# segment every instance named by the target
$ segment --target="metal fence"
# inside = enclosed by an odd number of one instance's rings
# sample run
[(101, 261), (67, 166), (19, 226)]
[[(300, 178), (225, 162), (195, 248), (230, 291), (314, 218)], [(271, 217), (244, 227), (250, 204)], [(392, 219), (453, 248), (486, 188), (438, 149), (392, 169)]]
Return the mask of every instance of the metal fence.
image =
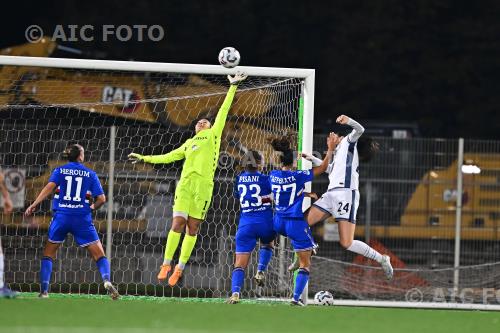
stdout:
[[(356, 236), (382, 251), (391, 251), (404, 267), (429, 269), (480, 264), (500, 261), (499, 225), (500, 221), (500, 141), (449, 139), (397, 139), (382, 137), (377, 139), (381, 149), (372, 161), (360, 165), (360, 188), (361, 200), (358, 212)], [(351, 254), (342, 250), (335, 240), (336, 229), (333, 224), (327, 223), (314, 231), (320, 245), (319, 255), (353, 262), (356, 258)], [(323, 192), (328, 185), (326, 177), (312, 185), (314, 191)], [(317, 151), (324, 151), (324, 137), (316, 137), (314, 146)]]

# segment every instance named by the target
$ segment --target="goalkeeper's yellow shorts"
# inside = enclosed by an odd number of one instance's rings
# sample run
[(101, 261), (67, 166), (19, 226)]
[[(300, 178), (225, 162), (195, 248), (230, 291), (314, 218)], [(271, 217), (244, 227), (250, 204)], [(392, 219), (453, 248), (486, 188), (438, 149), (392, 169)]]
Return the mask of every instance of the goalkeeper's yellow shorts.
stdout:
[(207, 212), (210, 206), (213, 192), (213, 179), (208, 180), (192, 174), (188, 177), (180, 179), (176, 189), (173, 210), (175, 212), (182, 212), (189, 216), (197, 219), (204, 220)]

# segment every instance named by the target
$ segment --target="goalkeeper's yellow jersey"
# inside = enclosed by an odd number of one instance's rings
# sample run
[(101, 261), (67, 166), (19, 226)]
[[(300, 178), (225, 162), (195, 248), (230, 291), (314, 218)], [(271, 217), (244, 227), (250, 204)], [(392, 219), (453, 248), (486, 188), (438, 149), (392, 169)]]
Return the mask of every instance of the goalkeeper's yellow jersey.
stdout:
[(214, 174), (217, 166), (219, 156), (221, 137), (228, 113), (232, 104), (233, 99), (237, 89), (237, 85), (231, 85), (223, 103), (219, 110), (215, 120), (211, 128), (199, 132), (193, 137), (188, 140), (178, 148), (164, 155), (156, 155), (144, 156), (144, 162), (155, 164), (165, 164), (184, 159), (184, 163), (181, 175), (181, 180), (192, 175), (197, 175), (203, 177), (204, 179), (213, 181)]

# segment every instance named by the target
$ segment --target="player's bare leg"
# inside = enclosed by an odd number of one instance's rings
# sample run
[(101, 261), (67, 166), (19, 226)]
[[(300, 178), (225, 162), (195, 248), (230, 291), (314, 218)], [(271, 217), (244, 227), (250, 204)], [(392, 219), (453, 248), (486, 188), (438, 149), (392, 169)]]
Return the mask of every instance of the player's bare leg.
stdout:
[(387, 279), (392, 279), (393, 275), (393, 270), (392, 266), (390, 262), (390, 257), (386, 255), (382, 255), (377, 251), (362, 241), (354, 240), (355, 224), (350, 222), (346, 220), (342, 220), (338, 222), (338, 226), (340, 241), (340, 245), (344, 248), (350, 251), (364, 256), (370, 259), (377, 261), (381, 266)]
[(178, 246), (180, 239), (181, 233), (185, 231), (186, 226), (187, 222), (186, 214), (179, 212), (174, 212), (174, 215), (171, 228), (168, 234), (163, 264), (161, 265), (160, 270), (157, 277), (160, 282), (162, 282), (166, 280), (171, 270), (172, 270), (171, 263), (174, 254)]
[(91, 244), (86, 247), (88, 251), (94, 260), (101, 274), (104, 284), (104, 286), (110, 296), (113, 300), (117, 300), (120, 296), (118, 291), (115, 286), (111, 283), (110, 278), (110, 265), (108, 260), (105, 255), (103, 247), (101, 241), (96, 242)]
[(186, 265), (190, 257), (195, 245), (200, 225), (203, 221), (189, 216), (187, 222), (186, 231), (181, 248), (181, 251), (179, 259), (179, 264), (175, 267), (174, 271), (168, 280), (168, 284), (171, 286), (175, 286), (181, 278)]
[[(300, 265), (298, 256), (295, 253), (294, 255), (294, 259), (292, 263), (288, 266), (288, 271), (291, 272), (295, 272), (298, 268), (299, 270)], [(319, 246), (318, 244), (315, 244), (315, 246), (312, 250), (312, 254), (311, 256), (317, 255), (317, 251)]]
[(315, 206), (311, 206), (309, 210), (308, 209), (307, 220), (307, 221), (310, 227), (318, 223), (323, 221), (329, 217), (331, 216), (331, 214), (322, 210)]

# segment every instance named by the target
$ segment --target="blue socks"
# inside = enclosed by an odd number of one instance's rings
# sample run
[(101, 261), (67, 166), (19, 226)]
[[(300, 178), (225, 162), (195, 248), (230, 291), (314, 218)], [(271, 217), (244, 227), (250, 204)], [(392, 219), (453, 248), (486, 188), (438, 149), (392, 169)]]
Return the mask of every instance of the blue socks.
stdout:
[(260, 248), (259, 252), (258, 271), (266, 271), (273, 254), (273, 250), (272, 248), (264, 246)]
[(293, 297), (294, 300), (297, 301), (299, 300), (304, 289), (309, 279), (309, 271), (303, 268), (299, 268), (295, 283), (295, 287)]
[(110, 264), (108, 260), (105, 256), (103, 256), (96, 261), (96, 264), (103, 280), (104, 281), (109, 281), (110, 279)]
[[(41, 261), (40, 278), (41, 290), (42, 294), (48, 292), (52, 270), (53, 264), (53, 259), (50, 257), (43, 257)], [(96, 264), (101, 274), (103, 281), (110, 281), (110, 266), (109, 262), (106, 257), (103, 256), (96, 261)]]
[(40, 277), (41, 291), (43, 293), (47, 293), (49, 288), (50, 280), (53, 264), (53, 259), (50, 257), (43, 257), (41, 261)]
[(232, 293), (240, 293), (241, 290), (243, 286), (245, 273), (243, 268), (239, 267), (235, 267), (232, 273)]

